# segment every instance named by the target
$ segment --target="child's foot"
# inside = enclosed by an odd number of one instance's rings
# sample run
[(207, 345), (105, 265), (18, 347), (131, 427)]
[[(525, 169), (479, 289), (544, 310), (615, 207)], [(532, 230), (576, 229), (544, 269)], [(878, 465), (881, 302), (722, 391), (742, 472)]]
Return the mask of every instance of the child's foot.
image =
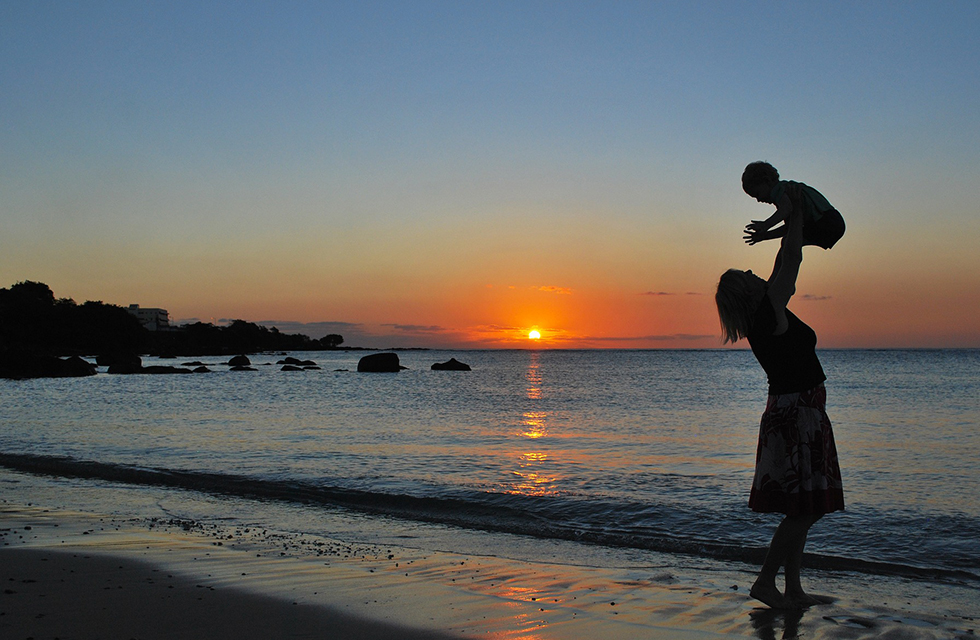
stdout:
[(774, 583), (764, 583), (757, 580), (753, 585), (750, 591), (750, 596), (774, 609), (782, 609), (791, 608), (783, 595), (776, 587)]

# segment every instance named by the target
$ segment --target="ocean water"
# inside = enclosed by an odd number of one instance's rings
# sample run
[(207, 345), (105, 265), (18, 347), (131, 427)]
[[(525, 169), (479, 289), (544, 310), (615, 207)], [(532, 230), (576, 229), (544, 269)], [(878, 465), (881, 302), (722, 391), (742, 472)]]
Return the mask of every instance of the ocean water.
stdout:
[[(725, 562), (758, 563), (779, 518), (747, 510), (759, 419), (766, 400), (766, 378), (749, 352), (740, 350), (526, 350), (506, 351), (400, 351), (405, 371), (395, 374), (356, 373), (359, 351), (290, 353), (317, 362), (321, 369), (283, 373), (275, 363), (282, 355), (252, 355), (255, 372), (232, 372), (217, 358), (202, 358), (215, 372), (195, 375), (99, 375), (85, 379), (0, 380), (0, 486), (10, 490), (29, 472), (43, 474), (62, 506), (77, 508), (107, 495), (98, 505), (138, 516), (159, 514), (276, 527), (300, 533), (320, 533), (321, 514), (342, 512), (359, 523), (360, 535), (419, 535), (427, 527), (442, 532), (440, 546), (490, 544), (488, 534), (509, 536), (508, 551), (531, 558), (559, 541), (585, 561), (601, 549), (666, 553)], [(813, 528), (808, 547), (809, 566), (980, 590), (980, 350), (824, 350), (819, 353), (827, 373), (828, 403), (842, 465), (847, 511), (827, 516)], [(470, 372), (431, 371), (430, 365), (454, 357), (473, 366)], [(147, 358), (143, 364), (176, 364)]]

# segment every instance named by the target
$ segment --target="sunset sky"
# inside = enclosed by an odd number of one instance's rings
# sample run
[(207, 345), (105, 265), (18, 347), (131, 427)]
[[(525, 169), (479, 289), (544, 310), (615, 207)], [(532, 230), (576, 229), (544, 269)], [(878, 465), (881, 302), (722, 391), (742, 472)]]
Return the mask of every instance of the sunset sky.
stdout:
[(731, 266), (768, 274), (778, 244), (744, 245), (743, 226), (772, 212), (741, 192), (740, 172), (750, 160), (768, 159), (785, 177), (814, 185), (843, 213), (849, 230), (834, 250), (807, 248), (793, 310), (816, 330), (822, 347), (980, 347), (980, 13), (979, 2), (628, 2), (520, 2), (62, 2), (3, 0), (0, 11), (0, 287), (28, 279), (47, 283), (58, 297), (167, 308), (173, 322), (248, 320), (314, 336), (340, 332), (348, 346), (525, 347), (532, 328), (541, 332), (540, 347), (695, 348), (722, 346), (712, 294), (719, 275)]

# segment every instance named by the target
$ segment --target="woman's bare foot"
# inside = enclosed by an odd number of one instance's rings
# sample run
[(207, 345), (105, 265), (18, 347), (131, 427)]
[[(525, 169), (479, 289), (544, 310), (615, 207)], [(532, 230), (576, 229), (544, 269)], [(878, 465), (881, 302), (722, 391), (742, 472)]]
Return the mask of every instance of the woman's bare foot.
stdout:
[(792, 607), (787, 602), (783, 595), (776, 587), (774, 583), (761, 582), (757, 580), (750, 589), (750, 596), (774, 609), (783, 609)]
[(835, 600), (827, 596), (813, 596), (800, 590), (798, 591), (787, 591), (784, 596), (784, 600), (791, 606), (801, 608), (805, 608), (822, 605), (830, 604)]

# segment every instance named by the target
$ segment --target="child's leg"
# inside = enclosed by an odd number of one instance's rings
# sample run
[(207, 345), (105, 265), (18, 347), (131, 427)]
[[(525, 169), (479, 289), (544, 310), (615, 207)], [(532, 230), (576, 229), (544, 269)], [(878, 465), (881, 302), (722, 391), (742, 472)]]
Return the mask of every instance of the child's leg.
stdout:
[(803, 232), (803, 244), (817, 246), (827, 249), (832, 248), (845, 232), (845, 225), (842, 215), (837, 211), (832, 209), (823, 213), (819, 220), (805, 222)]

